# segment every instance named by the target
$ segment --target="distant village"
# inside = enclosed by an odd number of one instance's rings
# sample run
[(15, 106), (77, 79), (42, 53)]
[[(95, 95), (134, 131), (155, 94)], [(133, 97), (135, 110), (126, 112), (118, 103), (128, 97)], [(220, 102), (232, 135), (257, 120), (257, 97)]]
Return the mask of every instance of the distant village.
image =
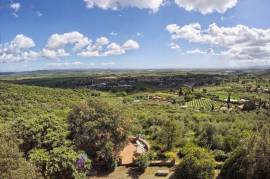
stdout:
[(91, 79), (89, 85), (89, 80), (86, 85), (80, 84), (82, 85), (92, 89), (103, 90), (111, 90), (115, 89), (120, 90), (133, 90), (137, 88), (142, 88), (140, 90), (144, 88), (144, 86), (147, 87), (151, 88), (151, 87), (163, 89), (170, 88), (175, 88), (183, 86), (186, 86), (191, 88), (195, 86), (212, 85), (216, 85), (221, 84), (219, 83), (225, 79), (221, 76), (217, 76), (215, 77), (211, 75), (195, 75), (193, 76), (172, 76), (160, 77), (146, 76), (134, 77), (112, 78), (107, 78)]

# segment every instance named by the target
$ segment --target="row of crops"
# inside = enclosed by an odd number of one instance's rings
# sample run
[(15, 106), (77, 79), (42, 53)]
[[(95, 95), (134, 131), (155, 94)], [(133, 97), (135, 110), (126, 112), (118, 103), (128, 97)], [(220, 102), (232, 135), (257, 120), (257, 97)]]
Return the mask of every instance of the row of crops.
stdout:
[(186, 103), (186, 106), (193, 108), (199, 109), (210, 110), (212, 109), (212, 105), (213, 105), (215, 109), (220, 108), (220, 106), (223, 104), (220, 102), (215, 101), (208, 99), (196, 99), (192, 101)]

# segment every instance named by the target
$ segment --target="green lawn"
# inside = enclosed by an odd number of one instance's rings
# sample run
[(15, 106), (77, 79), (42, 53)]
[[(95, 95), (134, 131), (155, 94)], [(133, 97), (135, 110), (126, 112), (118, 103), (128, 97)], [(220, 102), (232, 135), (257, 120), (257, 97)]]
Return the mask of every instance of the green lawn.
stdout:
[(167, 170), (170, 168), (164, 167), (148, 167), (143, 173), (133, 168), (128, 168), (121, 166), (122, 167), (117, 167), (112, 173), (106, 174), (100, 174), (99, 176), (91, 177), (89, 178), (98, 179), (119, 179), (132, 179), (136, 178), (143, 179), (152, 179), (169, 178), (173, 173), (174, 172), (170, 172), (170, 174), (166, 177), (161, 177), (155, 176), (156, 172), (159, 170)]

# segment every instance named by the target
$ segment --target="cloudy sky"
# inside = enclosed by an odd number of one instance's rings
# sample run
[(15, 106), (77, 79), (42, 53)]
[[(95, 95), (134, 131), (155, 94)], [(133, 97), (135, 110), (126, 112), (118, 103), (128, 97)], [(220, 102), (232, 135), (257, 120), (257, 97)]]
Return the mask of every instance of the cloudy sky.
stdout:
[(270, 66), (270, 14), (269, 10), (270, 0), (45, 0), (0, 0), (0, 71), (22, 71), (46, 69), (76, 69), (109, 68), (113, 69), (126, 68), (132, 69), (137, 68), (233, 68), (257, 66)]

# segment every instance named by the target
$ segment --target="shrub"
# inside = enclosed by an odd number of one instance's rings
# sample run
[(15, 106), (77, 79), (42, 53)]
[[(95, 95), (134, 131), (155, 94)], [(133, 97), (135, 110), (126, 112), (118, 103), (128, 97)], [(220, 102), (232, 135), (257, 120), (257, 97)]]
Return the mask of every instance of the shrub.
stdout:
[(248, 101), (244, 103), (243, 109), (244, 111), (248, 111), (255, 110), (256, 109), (256, 105), (254, 101)]
[(214, 158), (211, 153), (207, 151), (208, 150), (198, 147), (191, 147), (186, 153), (182, 160), (182, 161), (179, 165), (178, 169), (176, 170), (176, 174), (177, 178), (186, 179), (211, 179), (214, 177), (214, 173), (215, 163)]
[(223, 179), (244, 179), (248, 178), (261, 179), (266, 179), (270, 178), (270, 162), (269, 164), (270, 158), (270, 134), (268, 130), (263, 129), (260, 134), (256, 134), (249, 138), (240, 145), (225, 162), (220, 174)]
[(177, 157), (175, 152), (165, 152), (164, 155), (166, 158), (167, 159), (175, 160), (176, 158)]
[(172, 119), (164, 118), (163, 125), (161, 129), (157, 134), (157, 140), (158, 140), (160, 144), (164, 145), (164, 149), (169, 151), (170, 150), (178, 143), (180, 138), (181, 138), (183, 130), (183, 126), (184, 124), (180, 122), (176, 119)]
[(40, 178), (38, 173), (36, 171), (36, 167), (34, 166), (29, 162), (24, 159), (22, 154), (19, 149), (19, 145), (20, 141), (16, 138), (16, 136), (14, 132), (9, 126), (0, 124), (0, 144), (1, 142), (0, 149), (0, 178), (7, 179), (9, 178), (14, 179), (35, 179)]
[(123, 103), (125, 103), (123, 104), (130, 103), (132, 102), (132, 98), (128, 97), (126, 97), (123, 99)]
[(118, 97), (123, 97), (127, 96), (127, 93), (124, 91), (120, 92), (117, 92), (116, 95)]
[(80, 159), (80, 155), (70, 148), (66, 147), (57, 147), (52, 150), (48, 151), (47, 151), (43, 149), (36, 149), (31, 152), (29, 157), (31, 162), (35, 164), (43, 175), (48, 178), (80, 178), (81, 176), (85, 176), (86, 171), (91, 168), (91, 162), (87, 157), (83, 163), (83, 166), (76, 166), (76, 162)]
[(98, 97), (101, 96), (101, 93), (96, 91), (92, 91), (90, 95), (94, 97)]
[(220, 162), (221, 161), (225, 161), (228, 157), (228, 153), (227, 155), (224, 151), (220, 150), (214, 150), (213, 153), (215, 160)]
[(143, 154), (138, 157), (136, 161), (136, 164), (140, 170), (144, 170), (149, 166), (150, 162), (149, 153), (147, 153), (147, 152)]

